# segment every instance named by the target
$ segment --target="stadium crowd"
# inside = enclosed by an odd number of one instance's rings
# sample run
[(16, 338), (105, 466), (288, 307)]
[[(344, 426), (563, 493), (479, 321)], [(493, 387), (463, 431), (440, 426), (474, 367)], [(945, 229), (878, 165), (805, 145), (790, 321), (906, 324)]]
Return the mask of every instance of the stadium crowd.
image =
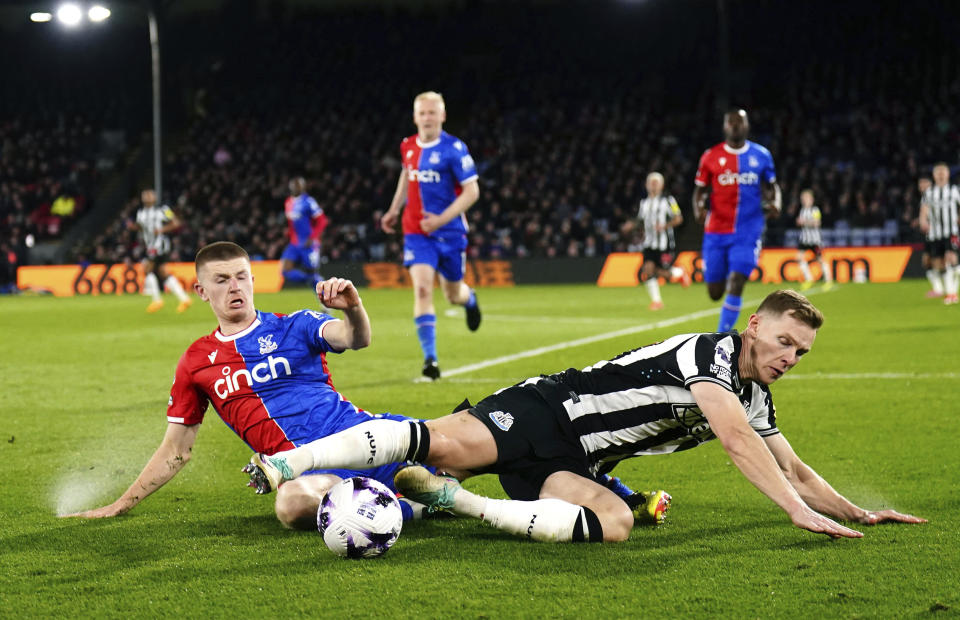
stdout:
[[(669, 37), (665, 32), (637, 44), (625, 23), (575, 30), (582, 39), (577, 52), (556, 35), (577, 25), (571, 14), (558, 10), (532, 35), (528, 15), (505, 22), (499, 14), (481, 14), (471, 23), (457, 17), (367, 14), (246, 24), (242, 44), (227, 51), (183, 58), (193, 64), (171, 69), (192, 82), (191, 117), (165, 158), (165, 199), (186, 223), (173, 242), (172, 260), (190, 260), (196, 248), (219, 238), (236, 241), (261, 258), (277, 259), (285, 244), (284, 200), (288, 178), (300, 174), (331, 220), (323, 241), (327, 260), (399, 260), (400, 240), (379, 230), (379, 217), (389, 204), (400, 167), (398, 142), (413, 131), (409, 110), (414, 93), (436, 87), (448, 98), (448, 129), (466, 141), (479, 167), (482, 201), (468, 212), (472, 233), (469, 252), (472, 257), (593, 256), (636, 248), (636, 239), (620, 231), (635, 214), (647, 172), (658, 169), (685, 212), (689, 213), (694, 174), (701, 151), (722, 140), (713, 82), (686, 82), (611, 65), (610, 56), (638, 64)], [(960, 133), (946, 103), (960, 95), (957, 54), (922, 53), (874, 62), (882, 41), (850, 40), (850, 59), (842, 64), (814, 49), (802, 64), (757, 66), (756, 73), (778, 68), (776, 86), (754, 87), (750, 77), (734, 77), (732, 104), (750, 103), (751, 137), (773, 151), (784, 196), (784, 213), (767, 227), (766, 246), (791, 244), (801, 189), (813, 188), (826, 227), (839, 232), (829, 238), (840, 243), (862, 238), (846, 231), (881, 230), (866, 243), (918, 242), (916, 181), (935, 161), (960, 153)], [(131, 200), (113, 224), (77, 251), (77, 259), (110, 262), (141, 258), (137, 238), (126, 225), (139, 204)], [(662, 54), (662, 62), (681, 76), (712, 55), (710, 44), (693, 41)], [(461, 43), (457, 63), (417, 63), (421, 49), (442, 49), (452, 39)], [(696, 248), (698, 234), (691, 216), (680, 232), (680, 247)], [(556, 57), (568, 59), (564, 72), (548, 70)], [(572, 84), (569, 72), (590, 78), (583, 84)], [(379, 45), (357, 43), (357, 32)], [(315, 41), (338, 54), (318, 53)], [(522, 56), (526, 62), (514, 65), (508, 59)], [(401, 45), (416, 38), (419, 47)]]

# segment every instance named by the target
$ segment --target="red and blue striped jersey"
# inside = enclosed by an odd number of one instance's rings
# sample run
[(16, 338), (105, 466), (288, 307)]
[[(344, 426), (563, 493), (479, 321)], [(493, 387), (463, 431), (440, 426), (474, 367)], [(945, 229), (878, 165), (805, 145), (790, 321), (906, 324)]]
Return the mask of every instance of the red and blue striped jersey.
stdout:
[[(459, 195), (463, 184), (478, 179), (475, 163), (465, 143), (443, 130), (438, 139), (428, 143), (422, 143), (416, 134), (405, 138), (401, 144), (401, 157), (408, 184), (407, 200), (402, 219), (403, 234), (424, 234), (420, 226), (424, 211), (435, 214), (441, 214)], [(462, 214), (431, 234), (440, 237), (452, 234), (463, 235), (467, 233), (466, 217)]]
[(705, 233), (730, 234), (734, 233), (758, 237), (762, 232), (764, 225), (764, 215), (762, 205), (761, 180), (767, 183), (774, 183), (777, 179), (772, 155), (766, 148), (748, 140), (743, 147), (735, 149), (722, 142), (704, 152), (700, 160), (695, 180), (697, 186), (711, 185), (712, 190), (710, 196), (711, 205), (705, 225)]
[(300, 247), (306, 247), (319, 240), (322, 233), (327, 224), (327, 218), (322, 209), (314, 198), (305, 193), (295, 197), (291, 196), (287, 197), (284, 207), (286, 217), (288, 221), (288, 235), (291, 244)]
[(370, 415), (354, 406), (334, 389), (325, 358), (327, 352), (336, 352), (323, 337), (323, 329), (335, 317), (309, 310), (301, 310), (289, 315), (258, 312), (257, 317), (247, 329), (230, 336), (224, 336), (218, 329), (194, 342), (179, 359), (168, 405), (167, 418), (169, 422), (190, 425), (200, 423), (210, 403), (226, 424), (254, 451), (270, 454), (297, 446), (369, 420)]

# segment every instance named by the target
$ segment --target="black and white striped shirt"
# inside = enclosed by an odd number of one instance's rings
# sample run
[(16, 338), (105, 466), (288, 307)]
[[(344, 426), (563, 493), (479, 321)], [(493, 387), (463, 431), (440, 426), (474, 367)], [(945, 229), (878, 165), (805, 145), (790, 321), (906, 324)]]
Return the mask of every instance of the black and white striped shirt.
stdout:
[(798, 243), (802, 246), (821, 246), (822, 244), (820, 229), (821, 217), (821, 213), (818, 207), (814, 205), (809, 207), (801, 207), (798, 217), (801, 223)]
[(747, 421), (761, 437), (778, 434), (771, 394), (767, 386), (754, 382), (742, 386), (738, 366), (742, 342), (739, 334), (728, 332), (685, 334), (627, 352), (579, 371), (571, 368), (561, 373), (529, 379), (523, 384), (534, 386), (561, 419), (561, 426), (572, 429), (587, 457), (592, 473), (597, 475), (609, 472), (620, 460), (634, 456), (670, 453), (691, 448), (716, 437), (689, 389), (693, 383), (705, 381), (713, 382), (738, 395)]
[(167, 235), (159, 232), (162, 227), (173, 220), (174, 216), (170, 207), (165, 205), (161, 206), (141, 206), (136, 215), (136, 222), (139, 227), (145, 250), (145, 254), (150, 257), (167, 255), (170, 251), (170, 240)]
[(927, 236), (928, 240), (934, 241), (946, 239), (960, 234), (960, 227), (958, 227), (958, 210), (960, 210), (960, 189), (955, 185), (938, 186), (934, 185), (924, 193), (922, 204), (927, 206), (927, 217), (929, 225)]
[[(672, 220), (680, 214), (680, 209), (676, 200), (671, 196), (645, 197), (640, 203), (637, 216), (638, 220), (642, 221), (644, 230), (643, 249), (656, 250), (662, 252), (672, 252), (675, 248), (673, 227), (666, 227)], [(661, 231), (657, 230), (658, 225), (665, 228)]]

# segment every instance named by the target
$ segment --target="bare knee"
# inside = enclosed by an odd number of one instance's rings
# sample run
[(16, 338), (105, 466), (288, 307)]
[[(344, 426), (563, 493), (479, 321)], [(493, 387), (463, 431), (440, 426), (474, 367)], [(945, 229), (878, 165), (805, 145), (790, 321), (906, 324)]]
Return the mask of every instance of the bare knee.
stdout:
[(601, 511), (597, 516), (601, 523), (603, 531), (603, 542), (622, 542), (628, 540), (634, 523), (634, 519), (633, 514), (627, 505), (621, 502), (621, 506), (612, 506)]
[(725, 290), (725, 282), (711, 282), (707, 284), (708, 295), (712, 301), (719, 301), (723, 297)]
[(275, 503), (275, 512), (278, 519), (286, 528), (299, 530), (312, 530), (317, 527), (316, 518), (320, 503), (326, 492), (339, 478), (331, 476), (307, 476), (299, 479), (287, 482), (278, 488)]

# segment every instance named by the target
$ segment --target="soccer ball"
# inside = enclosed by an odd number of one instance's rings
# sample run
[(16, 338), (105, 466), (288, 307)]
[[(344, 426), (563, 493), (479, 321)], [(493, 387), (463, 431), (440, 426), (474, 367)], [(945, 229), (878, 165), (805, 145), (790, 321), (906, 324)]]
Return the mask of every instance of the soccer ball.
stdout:
[(328, 548), (337, 555), (352, 558), (369, 558), (382, 556), (397, 541), (402, 525), (402, 511), (396, 496), (382, 483), (368, 477), (354, 477), (339, 482), (330, 489), (321, 502), (317, 516), (318, 529)]

